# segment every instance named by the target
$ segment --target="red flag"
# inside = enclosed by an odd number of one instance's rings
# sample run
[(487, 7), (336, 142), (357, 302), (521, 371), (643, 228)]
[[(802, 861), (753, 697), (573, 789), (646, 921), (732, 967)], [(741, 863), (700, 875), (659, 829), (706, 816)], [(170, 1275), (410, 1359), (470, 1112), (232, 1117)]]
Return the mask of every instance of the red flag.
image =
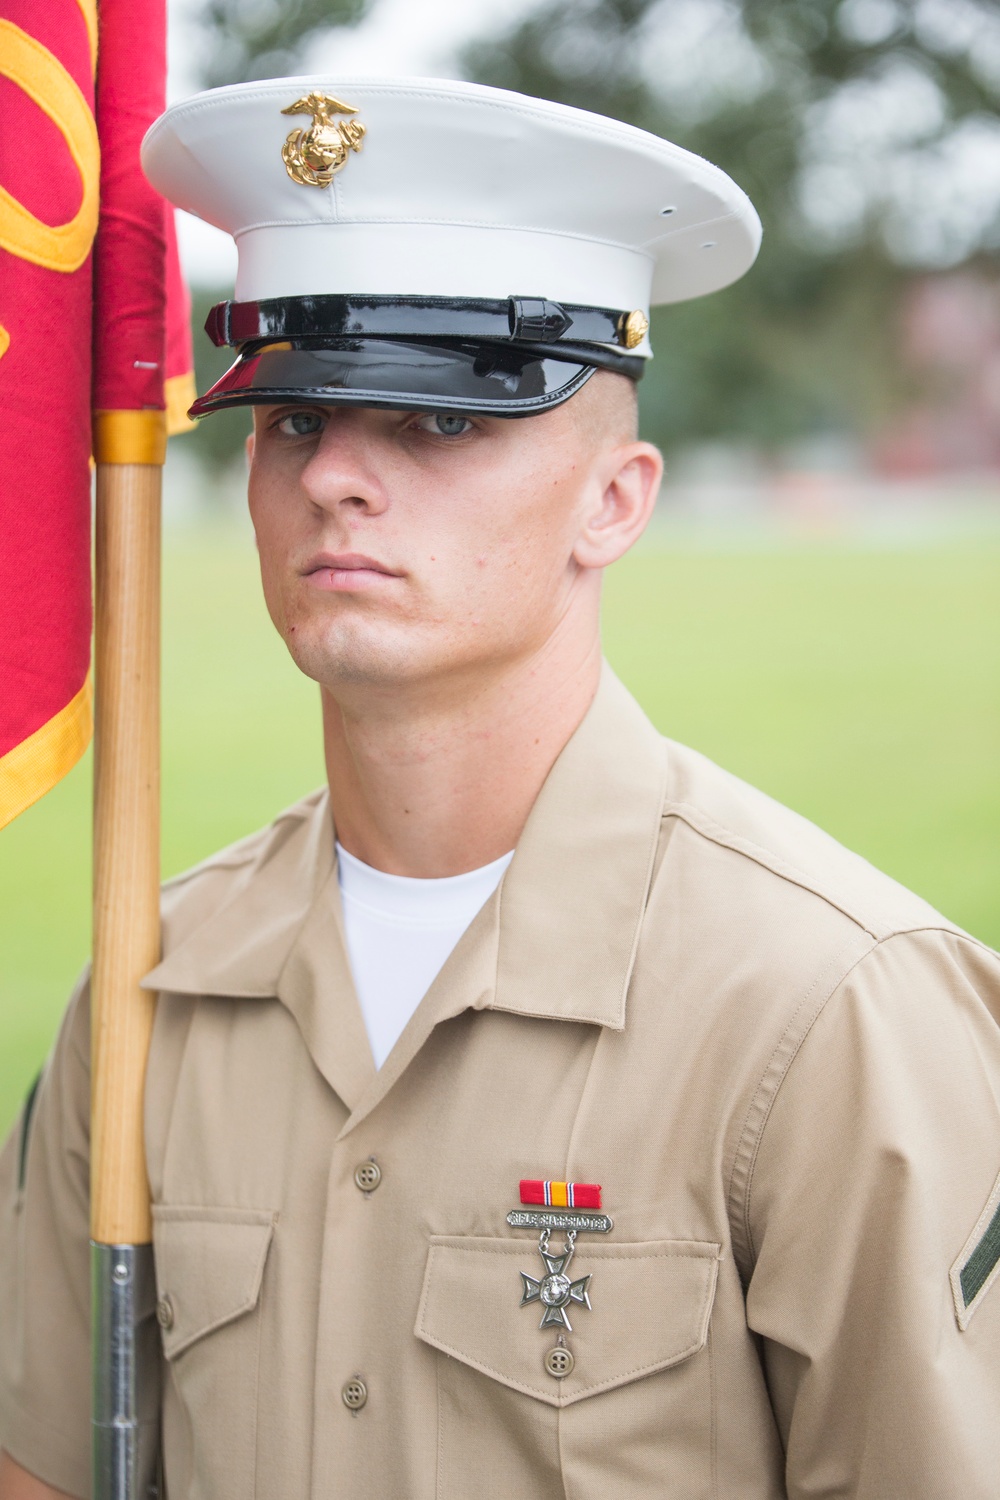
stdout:
[[(98, 409), (97, 431), (111, 443), (109, 461), (162, 462), (162, 440), (148, 441), (158, 423), (132, 414), (168, 411), (169, 431), (184, 431), (193, 390), (189, 305), (178, 265), (172, 214), (142, 176), (138, 151), (142, 134), (164, 105), (166, 61), (165, 0), (102, 0), (96, 129), (94, 116), (98, 21), (94, 0), (0, 0), (0, 464), (0, 828), (44, 793), (80, 758), (91, 736), (90, 640), (91, 624), (90, 501), (91, 412)], [(101, 202), (101, 226), (96, 281), (90, 256)]]
[(100, 227), (96, 246), (94, 376), (95, 437), (98, 461), (148, 462), (142, 440), (126, 435), (155, 431), (155, 424), (122, 417), (123, 413), (162, 411), (172, 404), (175, 430), (191, 425), (177, 405), (192, 382), (189, 305), (179, 270), (173, 214), (142, 175), (138, 152), (144, 133), (165, 106), (166, 56), (166, 0), (100, 0), (100, 56), (97, 85), (97, 119), (102, 151)]
[(91, 248), (98, 216), (99, 148), (93, 116), (93, 66), (96, 44), (96, 16), (82, 0), (3, 0), (0, 40), (0, 420), (0, 827), (35, 800), (74, 764), (86, 747), (91, 733), (90, 653), (90, 360), (92, 295)]

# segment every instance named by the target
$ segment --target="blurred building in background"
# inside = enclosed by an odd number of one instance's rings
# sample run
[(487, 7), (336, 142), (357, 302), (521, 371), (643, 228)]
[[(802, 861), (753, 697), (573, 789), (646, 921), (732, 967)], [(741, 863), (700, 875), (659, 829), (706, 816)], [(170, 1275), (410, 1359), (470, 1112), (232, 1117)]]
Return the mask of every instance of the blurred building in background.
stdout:
[[(742, 282), (711, 299), (656, 311), (652, 335), (657, 356), (641, 387), (643, 432), (664, 447), (674, 481), (665, 504), (718, 512), (765, 507), (816, 516), (873, 505), (930, 504), (935, 496), (963, 495), (979, 508), (1000, 505), (1000, 13), (996, 0), (466, 0), (459, 14), (449, 0), (175, 0), (175, 90), (301, 71), (433, 73), (473, 79), (611, 114), (662, 134), (716, 161), (746, 189), (762, 214), (766, 234), (758, 265)], [(234, 490), (248, 418), (242, 411), (216, 415), (188, 442), (187, 463), (197, 465), (209, 497)], [(210, 253), (189, 259), (198, 321), (228, 289)], [(226, 356), (196, 334), (201, 388), (224, 369)]]
[(947, 275), (916, 277), (905, 287), (900, 324), (900, 354), (915, 387), (913, 397), (875, 434), (872, 446), (872, 462), (878, 471), (899, 479), (961, 472), (1000, 473), (1000, 287), (986, 276), (969, 271)]

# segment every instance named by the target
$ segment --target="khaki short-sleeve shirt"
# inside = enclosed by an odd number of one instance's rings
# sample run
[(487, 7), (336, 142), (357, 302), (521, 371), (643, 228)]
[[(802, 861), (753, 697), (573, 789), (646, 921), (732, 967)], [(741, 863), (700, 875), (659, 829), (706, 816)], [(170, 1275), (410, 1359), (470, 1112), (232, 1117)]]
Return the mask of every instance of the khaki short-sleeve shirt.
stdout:
[[(500, 888), (468, 929), (380, 1071), (375, 1071), (345, 956), (330, 808), (320, 794), (166, 888), (164, 960), (146, 981), (160, 996), (145, 1098), (162, 1345), (164, 1464), (170, 1500), (609, 1500), (848, 1496), (855, 1500), (994, 1500), (1000, 1459), (1000, 965), (995, 955), (804, 821), (656, 732), (608, 673), (592, 708), (549, 775)], [(25, 1467), (76, 1496), (88, 1494), (87, 987), (76, 996), (39, 1091), (30, 1130), (16, 1129), (0, 1166), (0, 1440)], [(522, 1178), (601, 1184), (610, 1233), (578, 1233), (566, 1274), (584, 1288), (568, 1305), (569, 1330), (542, 1325), (542, 1300), (523, 1297), (546, 1276), (537, 1228), (508, 1225)]]

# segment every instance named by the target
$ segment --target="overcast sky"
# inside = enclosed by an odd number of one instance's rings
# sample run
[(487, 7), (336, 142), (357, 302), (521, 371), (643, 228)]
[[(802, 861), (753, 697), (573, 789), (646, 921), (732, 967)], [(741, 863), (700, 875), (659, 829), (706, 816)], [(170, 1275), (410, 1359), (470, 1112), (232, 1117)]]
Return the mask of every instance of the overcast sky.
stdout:
[[(508, 21), (530, 9), (538, 0), (426, 0), (376, 0), (368, 17), (356, 28), (342, 30), (329, 39), (318, 41), (311, 56), (303, 62), (303, 71), (335, 70), (339, 73), (371, 73), (396, 76), (457, 76), (453, 58), (462, 45), (480, 33), (502, 29)], [(189, 281), (214, 286), (233, 281), (237, 254), (232, 241), (227, 235), (184, 214), (178, 214), (182, 258)], [(167, 92), (171, 102), (187, 97), (199, 87), (194, 60), (199, 38), (188, 17), (198, 9), (198, 0), (170, 0), (170, 69)]]

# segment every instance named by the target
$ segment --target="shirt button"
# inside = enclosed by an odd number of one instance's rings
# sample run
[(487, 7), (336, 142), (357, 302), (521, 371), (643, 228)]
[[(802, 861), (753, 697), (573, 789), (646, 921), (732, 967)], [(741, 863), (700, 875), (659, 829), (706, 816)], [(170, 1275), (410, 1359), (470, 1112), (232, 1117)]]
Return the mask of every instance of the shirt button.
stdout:
[(544, 1366), (547, 1373), (554, 1378), (563, 1379), (571, 1373), (575, 1365), (575, 1357), (569, 1349), (561, 1345), (557, 1345), (548, 1351), (544, 1358)]
[(345, 1384), (342, 1390), (342, 1398), (346, 1406), (353, 1412), (357, 1412), (367, 1403), (368, 1393), (365, 1383), (358, 1377), (354, 1377)]
[(159, 1325), (163, 1330), (168, 1331), (173, 1327), (175, 1315), (173, 1305), (169, 1296), (165, 1295), (159, 1299), (156, 1305), (156, 1318)]
[(382, 1171), (375, 1160), (371, 1159), (358, 1165), (354, 1172), (354, 1180), (357, 1187), (364, 1192), (372, 1192), (378, 1187), (382, 1179)]

